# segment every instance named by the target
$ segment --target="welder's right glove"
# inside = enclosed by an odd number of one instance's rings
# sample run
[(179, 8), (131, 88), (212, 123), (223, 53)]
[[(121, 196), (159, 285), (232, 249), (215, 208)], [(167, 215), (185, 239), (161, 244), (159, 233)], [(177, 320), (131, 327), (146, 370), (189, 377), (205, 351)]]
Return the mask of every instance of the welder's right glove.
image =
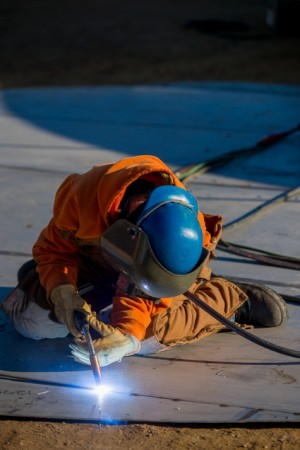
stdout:
[[(140, 343), (138, 339), (133, 336), (128, 334), (124, 334), (116, 328), (99, 321), (95, 314), (89, 317), (90, 326), (102, 336), (93, 341), (94, 350), (97, 355), (100, 365), (101, 366), (106, 366), (120, 360), (125, 356), (129, 356), (137, 353), (140, 349)], [(76, 361), (83, 364), (90, 365), (89, 353), (88, 348), (83, 339), (77, 339), (75, 343), (70, 345), (72, 355)]]
[(65, 324), (68, 328), (71, 334), (76, 337), (80, 337), (81, 334), (76, 325), (74, 319), (74, 314), (75, 310), (79, 311), (85, 314), (88, 320), (91, 315), (92, 317), (92, 312), (89, 305), (87, 303), (78, 293), (75, 287), (71, 284), (63, 284), (55, 287), (51, 292), (50, 299), (54, 306), (54, 310), (57, 320), (61, 323)]

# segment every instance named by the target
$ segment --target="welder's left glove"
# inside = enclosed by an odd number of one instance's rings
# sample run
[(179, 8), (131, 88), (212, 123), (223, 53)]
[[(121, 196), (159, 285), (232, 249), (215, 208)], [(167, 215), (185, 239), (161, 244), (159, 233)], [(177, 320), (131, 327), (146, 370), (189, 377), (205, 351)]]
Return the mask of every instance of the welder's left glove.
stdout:
[[(123, 333), (117, 329), (100, 321), (94, 316), (94, 318), (90, 318), (90, 325), (103, 337), (93, 341), (94, 348), (98, 358), (101, 367), (109, 365), (116, 361), (120, 361), (123, 357), (132, 355), (138, 352), (140, 348), (140, 343), (138, 339), (131, 335)], [(89, 352), (84, 340), (80, 339), (77, 339), (74, 344), (70, 344), (71, 353), (76, 361), (83, 364), (90, 365)]]

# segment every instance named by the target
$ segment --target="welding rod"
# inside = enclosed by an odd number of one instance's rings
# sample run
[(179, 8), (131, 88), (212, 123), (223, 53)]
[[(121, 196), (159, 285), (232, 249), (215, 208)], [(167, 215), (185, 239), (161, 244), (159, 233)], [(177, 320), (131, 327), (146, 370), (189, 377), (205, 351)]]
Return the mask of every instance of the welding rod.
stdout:
[(98, 386), (102, 384), (102, 378), (100, 365), (94, 348), (93, 343), (89, 329), (89, 324), (86, 318), (85, 314), (79, 311), (75, 311), (74, 316), (75, 322), (79, 330), (84, 336), (86, 340), (89, 352), (89, 356), (92, 370), (96, 385)]
[(83, 326), (83, 330), (82, 330), (86, 339), (87, 345), (88, 345), (90, 361), (95, 381), (96, 385), (98, 385), (102, 384), (102, 378), (100, 364), (94, 348), (93, 343), (89, 329), (89, 325), (87, 321), (85, 320), (86, 323)]

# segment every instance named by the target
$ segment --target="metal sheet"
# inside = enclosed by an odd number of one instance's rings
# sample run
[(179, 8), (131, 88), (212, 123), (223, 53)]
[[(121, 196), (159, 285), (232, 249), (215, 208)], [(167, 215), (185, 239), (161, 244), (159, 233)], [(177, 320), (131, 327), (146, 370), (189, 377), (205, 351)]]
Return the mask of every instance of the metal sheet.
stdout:
[[(260, 348), (230, 332), (224, 332), (194, 344), (179, 347), (154, 355), (130, 357), (103, 369), (104, 384), (112, 390), (100, 398), (93, 389), (93, 378), (90, 370), (74, 362), (69, 358), (68, 343), (72, 339), (33, 342), (19, 336), (6, 324), (1, 333), (0, 357), (2, 370), (0, 374), (0, 390), (1, 394), (0, 415), (4, 416), (70, 419), (120, 423), (128, 421), (205, 423), (212, 422), (299, 421), (299, 398), (300, 376), (298, 360)], [(277, 330), (255, 330), (255, 334), (278, 344), (299, 347), (299, 307), (290, 307), (290, 314), (292, 318), (289, 323)]]
[[(0, 175), (1, 222), (2, 242), (0, 252), (0, 299), (16, 284), (16, 269), (29, 257), (32, 245), (41, 229), (49, 220), (55, 190), (68, 172), (87, 170), (91, 165), (118, 159), (125, 155), (145, 152), (157, 155), (175, 168), (252, 144), (265, 135), (292, 127), (299, 121), (300, 91), (297, 87), (204, 83), (186, 85), (56, 89), (3, 90), (0, 105), (1, 154)], [(230, 332), (223, 332), (198, 342), (153, 355), (130, 357), (103, 369), (105, 384), (110, 384), (111, 391), (100, 398), (93, 389), (93, 377), (89, 369), (74, 362), (70, 357), (68, 345), (71, 339), (32, 341), (17, 335), (1, 312), (0, 319), (0, 416), (89, 421), (108, 423), (137, 422), (195, 423), (298, 422), (300, 415), (300, 360), (263, 349)], [(298, 183), (300, 162), (299, 132), (269, 150), (243, 161), (234, 162), (214, 172), (195, 176), (188, 181), (188, 186), (198, 198), (202, 211), (224, 214), (226, 224)], [(271, 209), (265, 214), (234, 229), (223, 230), (225, 239), (299, 257), (299, 229), (300, 209), (298, 196)], [(218, 258), (211, 263), (215, 273), (266, 283), (281, 292), (299, 296), (300, 282), (298, 271), (267, 266), (217, 250)], [(252, 332), (281, 346), (299, 349), (300, 309), (298, 305), (289, 305), (290, 318), (285, 326), (274, 329), (257, 329)]]

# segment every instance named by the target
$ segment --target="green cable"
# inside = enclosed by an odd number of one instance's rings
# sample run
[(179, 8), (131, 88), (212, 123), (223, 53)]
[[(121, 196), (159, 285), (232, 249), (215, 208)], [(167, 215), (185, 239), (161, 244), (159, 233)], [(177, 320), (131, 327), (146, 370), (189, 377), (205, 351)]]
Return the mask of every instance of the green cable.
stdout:
[[(224, 155), (191, 165), (185, 168), (180, 169), (175, 173), (177, 177), (181, 182), (185, 182), (188, 178), (197, 173), (203, 173), (214, 167), (223, 165), (237, 158), (244, 157), (250, 154), (252, 155), (262, 151), (273, 145), (293, 133), (300, 130), (300, 123), (297, 126), (284, 132), (277, 133), (266, 137), (258, 141), (253, 147), (232, 151)], [(232, 253), (242, 254), (246, 257), (258, 260), (267, 264), (300, 270), (300, 259), (294, 257), (281, 255), (264, 250), (237, 244), (222, 240), (217, 244), (225, 251)], [(273, 203), (273, 205), (288, 198), (288, 196), (295, 195), (299, 190), (298, 186), (277, 197), (247, 214), (243, 217), (225, 226), (224, 228), (229, 227), (241, 222), (259, 212)], [(247, 251), (254, 252), (247, 254)]]

